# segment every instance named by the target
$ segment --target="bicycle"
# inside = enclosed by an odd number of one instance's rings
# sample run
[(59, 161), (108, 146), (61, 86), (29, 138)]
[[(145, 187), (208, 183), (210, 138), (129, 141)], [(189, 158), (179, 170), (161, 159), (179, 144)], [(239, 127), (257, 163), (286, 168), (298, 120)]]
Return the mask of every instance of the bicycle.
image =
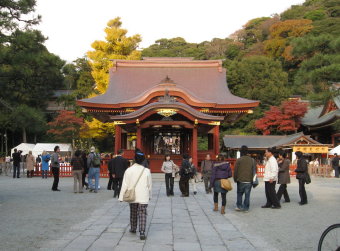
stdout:
[(340, 251), (340, 224), (334, 224), (330, 226), (322, 233), (318, 245), (318, 251)]

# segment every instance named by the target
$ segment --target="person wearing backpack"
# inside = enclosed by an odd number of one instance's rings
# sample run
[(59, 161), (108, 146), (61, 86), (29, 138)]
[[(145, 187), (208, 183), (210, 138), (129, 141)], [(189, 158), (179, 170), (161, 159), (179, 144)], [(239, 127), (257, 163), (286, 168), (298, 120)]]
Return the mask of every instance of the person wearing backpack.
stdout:
[[(88, 184), (91, 192), (95, 191), (93, 192), (97, 193), (98, 191), (99, 184), (100, 168), (100, 163), (101, 161), (100, 156), (99, 154), (95, 152), (95, 148), (93, 145), (90, 149), (90, 153), (87, 160), (87, 164), (89, 169), (88, 178)], [(95, 184), (93, 187), (92, 181), (93, 177), (95, 180)]]
[(44, 150), (42, 153), (42, 157), (41, 158), (42, 162), (41, 163), (42, 179), (47, 179), (48, 172), (49, 168), (49, 162), (51, 158), (50, 154)]
[(180, 174), (179, 187), (182, 194), (181, 197), (189, 197), (189, 183), (190, 179), (193, 175), (193, 171), (192, 171), (190, 162), (189, 161), (190, 157), (188, 154), (184, 154), (183, 157), (183, 159), (179, 173)]

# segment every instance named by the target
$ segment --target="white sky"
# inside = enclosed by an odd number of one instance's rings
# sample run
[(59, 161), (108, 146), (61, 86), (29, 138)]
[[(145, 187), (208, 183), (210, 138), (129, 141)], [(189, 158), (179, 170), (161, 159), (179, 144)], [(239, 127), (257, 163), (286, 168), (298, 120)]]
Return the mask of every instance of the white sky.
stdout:
[(143, 37), (139, 48), (144, 48), (154, 43), (156, 39), (165, 38), (182, 37), (188, 42), (196, 42), (209, 41), (213, 38), (224, 38), (241, 28), (249, 19), (280, 13), (294, 4), (301, 4), (304, 0), (177, 0), (81, 0), (37, 0), (37, 13), (42, 15), (42, 22), (38, 27), (48, 39), (46, 45), (50, 52), (57, 54), (64, 60), (71, 61), (83, 56), (91, 47), (91, 43), (97, 40), (104, 40), (105, 34), (103, 30), (109, 20), (119, 16), (123, 23), (122, 28), (128, 29), (128, 35), (139, 34)]

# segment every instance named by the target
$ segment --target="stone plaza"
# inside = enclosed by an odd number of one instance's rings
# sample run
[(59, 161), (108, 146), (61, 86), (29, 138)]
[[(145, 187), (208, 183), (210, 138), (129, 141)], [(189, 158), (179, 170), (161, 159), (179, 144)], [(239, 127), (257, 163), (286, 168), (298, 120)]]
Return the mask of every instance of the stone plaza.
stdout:
[(101, 179), (102, 190), (97, 194), (88, 193), (80, 194), (73, 194), (72, 189), (73, 178), (62, 178), (60, 184), (61, 192), (52, 192), (50, 188), (52, 179), (44, 180), (40, 178), (29, 179), (23, 178), (16, 180), (6, 177), (0, 177), (0, 206), (2, 227), (0, 231), (1, 250), (160, 250), (164, 251), (169, 250), (315, 250), (321, 233), (327, 226), (338, 222), (340, 205), (339, 196), (340, 182), (336, 179), (315, 178), (307, 188), (309, 204), (305, 206), (298, 206), (298, 185), (294, 178), (288, 188), (292, 203), (282, 203), (282, 210), (260, 209), (261, 205), (265, 203), (264, 187), (263, 183), (251, 192), (251, 208), (248, 214), (234, 211), (236, 197), (236, 186), (227, 196), (227, 210), (225, 215), (212, 211), (212, 194), (205, 194), (203, 184), (198, 182), (198, 193), (187, 198), (181, 198), (177, 183), (175, 183), (175, 197), (166, 197), (164, 182), (161, 175), (154, 175), (153, 190), (153, 197), (148, 207), (147, 238), (144, 242), (140, 240), (138, 234), (130, 234), (129, 229), (129, 208), (127, 203), (122, 203), (112, 197), (112, 191), (106, 190), (107, 179)]

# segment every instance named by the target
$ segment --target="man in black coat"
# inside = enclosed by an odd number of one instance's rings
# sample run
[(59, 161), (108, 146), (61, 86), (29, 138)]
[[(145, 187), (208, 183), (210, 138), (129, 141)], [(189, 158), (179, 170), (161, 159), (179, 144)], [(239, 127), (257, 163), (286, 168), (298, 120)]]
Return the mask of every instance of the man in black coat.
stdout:
[(12, 154), (13, 164), (13, 178), (20, 178), (20, 169), (21, 155), (21, 151), (18, 152), (17, 149), (14, 149), (14, 153)]
[(339, 178), (339, 162), (340, 158), (338, 156), (336, 152), (334, 155), (334, 157), (331, 161), (332, 167), (335, 171), (335, 177), (338, 178)]
[(129, 161), (122, 156), (124, 153), (122, 149), (121, 148), (118, 152), (118, 154), (116, 157), (109, 161), (108, 166), (109, 171), (111, 174), (113, 178), (114, 190), (114, 198), (118, 196), (119, 196), (122, 184), (123, 177), (126, 170), (129, 166)]

